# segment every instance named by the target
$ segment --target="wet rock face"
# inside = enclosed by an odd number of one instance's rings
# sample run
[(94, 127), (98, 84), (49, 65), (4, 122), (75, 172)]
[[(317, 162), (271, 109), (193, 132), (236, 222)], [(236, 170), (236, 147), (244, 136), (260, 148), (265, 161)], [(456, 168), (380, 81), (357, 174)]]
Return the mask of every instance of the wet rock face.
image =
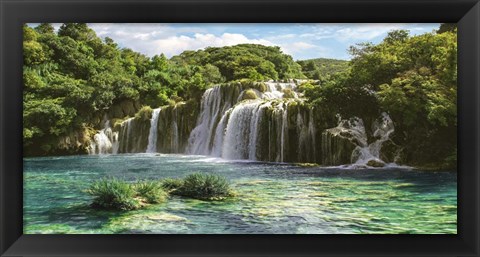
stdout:
[(129, 100), (125, 100), (111, 106), (109, 110), (108, 111), (107, 116), (111, 119), (115, 118), (122, 119), (126, 117), (130, 117), (134, 116), (141, 107), (141, 106), (138, 102), (134, 102)]
[[(165, 153), (184, 153), (188, 142), (188, 138), (195, 124), (197, 118), (198, 108), (197, 103), (193, 102), (180, 102), (174, 105), (161, 107), (158, 113), (157, 122), (156, 141), (152, 147), (151, 151)], [(147, 118), (140, 115), (136, 118), (131, 118), (124, 121), (119, 126), (115, 126), (115, 130), (119, 133), (119, 146), (118, 153), (135, 153), (146, 152), (149, 142), (149, 137), (151, 136), (150, 129), (152, 125), (151, 121), (153, 112), (152, 110)]]
[(82, 130), (72, 132), (65, 136), (60, 137), (57, 142), (55, 146), (55, 151), (65, 154), (84, 154), (88, 153), (86, 146), (89, 144), (90, 138), (94, 133), (95, 135), (95, 130), (87, 128), (82, 128)]
[(188, 102), (180, 102), (173, 106), (169, 106), (162, 109), (159, 114), (157, 128), (157, 141), (156, 146), (157, 152), (164, 153), (184, 153), (188, 144), (189, 135), (195, 126), (198, 113), (198, 104), (193, 101)]
[(392, 140), (387, 140), (389, 141), (384, 142), (380, 153), (380, 159), (388, 163), (390, 163), (394, 162), (399, 164), (403, 163), (402, 158), (403, 160), (402, 153), (402, 149), (399, 145), (395, 144)]
[[(337, 127), (325, 130), (322, 134), (322, 146), (323, 164), (328, 165), (354, 164), (362, 166), (383, 167), (385, 163), (392, 162), (396, 157), (397, 149), (390, 139), (390, 135), (394, 132), (393, 122), (387, 114), (383, 113), (381, 117), (377, 118), (373, 123), (371, 130), (366, 130), (362, 119), (356, 117), (346, 120), (340, 120)], [(386, 149), (383, 145), (388, 142), (390, 143)], [(368, 138), (372, 138), (371, 142), (368, 141)]]
[(336, 166), (334, 165), (351, 164), (351, 159), (352, 153), (357, 146), (357, 139), (353, 136), (352, 132), (338, 127), (334, 127), (336, 128), (326, 129), (322, 134), (322, 164)]
[(118, 153), (132, 153), (145, 152), (148, 144), (148, 138), (150, 126), (149, 120), (144, 121), (146, 120), (131, 118), (121, 123), (119, 134), (119, 146)]

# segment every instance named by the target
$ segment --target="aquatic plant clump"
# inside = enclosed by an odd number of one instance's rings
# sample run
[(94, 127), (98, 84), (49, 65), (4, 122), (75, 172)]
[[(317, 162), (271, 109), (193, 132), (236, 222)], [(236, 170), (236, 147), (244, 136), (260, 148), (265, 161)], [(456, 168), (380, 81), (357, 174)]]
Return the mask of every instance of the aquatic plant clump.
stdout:
[(161, 203), (166, 201), (168, 197), (168, 193), (163, 189), (162, 184), (156, 181), (143, 181), (145, 182), (140, 182), (135, 184), (134, 187), (138, 197), (145, 201), (146, 203), (150, 204), (154, 204)]
[(86, 192), (94, 197), (93, 201), (92, 206), (96, 208), (108, 209), (125, 210), (132, 210), (137, 209), (141, 207), (140, 200), (135, 198), (136, 192), (134, 186), (124, 181), (113, 178), (111, 179), (102, 179), (93, 183), (90, 187)]
[(182, 180), (184, 179), (174, 178), (167, 178), (163, 180), (162, 180), (161, 184), (163, 189), (168, 191), (170, 192), (178, 189), (183, 186), (184, 181)]
[(165, 202), (168, 197), (168, 193), (165, 191), (160, 183), (156, 181), (147, 181), (134, 183), (130, 183), (117, 179), (113, 178), (111, 179), (102, 179), (93, 183), (87, 191), (88, 194), (94, 196), (92, 206), (96, 208), (116, 210), (121, 210), (125, 211), (138, 209), (147, 205), (148, 204), (155, 204)]
[(234, 193), (230, 186), (230, 183), (226, 179), (226, 178), (218, 175), (198, 173), (194, 173), (187, 176), (183, 179), (183, 184), (175, 190), (171, 191), (171, 194), (176, 195), (194, 198), (204, 200), (221, 200), (230, 197), (234, 196)]

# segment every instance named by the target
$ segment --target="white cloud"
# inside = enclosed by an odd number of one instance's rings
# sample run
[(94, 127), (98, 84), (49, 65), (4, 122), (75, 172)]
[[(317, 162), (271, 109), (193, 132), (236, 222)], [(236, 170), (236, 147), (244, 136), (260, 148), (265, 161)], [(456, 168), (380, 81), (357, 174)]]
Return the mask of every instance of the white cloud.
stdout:
[(341, 41), (347, 42), (352, 41), (371, 40), (384, 34), (392, 30), (400, 29), (404, 27), (403, 24), (363, 24), (360, 26), (353, 26), (345, 28), (340, 29), (336, 31), (334, 37)]
[[(88, 24), (101, 38), (110, 37), (121, 47), (125, 47), (150, 56), (163, 53), (169, 57), (179, 54), (186, 50), (196, 50), (211, 46), (216, 47), (229, 46), (244, 43), (253, 43), (280, 47), (284, 53), (289, 54), (295, 59), (307, 59), (320, 57), (349, 59), (346, 50), (350, 45), (368, 41), (378, 44), (388, 31), (396, 29), (409, 29), (413, 35), (432, 31), (432, 29), (438, 28), (438, 24), (351, 24), (335, 23), (313, 24), (309, 23), (299, 24), (265, 24), (265, 26), (257, 24), (164, 24), (146, 23), (90, 23)], [(57, 31), (61, 23), (52, 24)]]
[(162, 53), (169, 57), (179, 54), (186, 50), (196, 50), (203, 49), (207, 47), (216, 47), (229, 46), (246, 43), (259, 44), (271, 46), (275, 44), (265, 39), (250, 39), (241, 34), (223, 33), (222, 35), (218, 36), (211, 34), (196, 33), (191, 37), (183, 35), (177, 36), (173, 36), (162, 39), (155, 40), (151, 42), (150, 49), (148, 54), (151, 55)]

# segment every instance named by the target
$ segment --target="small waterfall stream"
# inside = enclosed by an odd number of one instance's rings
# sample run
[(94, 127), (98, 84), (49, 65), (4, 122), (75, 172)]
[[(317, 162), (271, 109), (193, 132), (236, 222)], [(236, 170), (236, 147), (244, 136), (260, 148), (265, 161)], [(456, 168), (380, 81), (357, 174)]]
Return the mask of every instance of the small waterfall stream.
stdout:
[(90, 145), (88, 148), (88, 154), (107, 154), (111, 153), (116, 154), (118, 151), (119, 143), (118, 136), (118, 132), (113, 132), (110, 126), (110, 121), (105, 116), (104, 128), (94, 135), (93, 140), (94, 141), (90, 140)]
[(162, 108), (158, 108), (153, 110), (152, 115), (148, 140), (148, 144), (146, 152), (149, 153), (153, 153), (157, 152), (157, 139), (158, 131), (157, 133), (158, 127), (158, 120), (161, 109)]

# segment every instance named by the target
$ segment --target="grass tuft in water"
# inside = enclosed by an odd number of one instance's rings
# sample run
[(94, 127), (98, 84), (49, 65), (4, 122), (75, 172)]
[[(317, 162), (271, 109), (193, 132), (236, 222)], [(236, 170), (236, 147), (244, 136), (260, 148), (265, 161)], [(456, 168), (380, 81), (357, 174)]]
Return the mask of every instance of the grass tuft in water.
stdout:
[(182, 187), (184, 183), (183, 179), (177, 178), (167, 178), (163, 180), (162, 180), (161, 184), (164, 190), (168, 191), (169, 192), (176, 190), (177, 190)]
[(166, 201), (168, 197), (168, 193), (164, 190), (161, 183), (157, 181), (142, 181), (144, 182), (139, 182), (134, 185), (135, 189), (137, 193), (137, 196), (143, 199), (146, 203), (153, 204), (161, 203)]
[(143, 207), (148, 204), (156, 204), (166, 201), (168, 194), (163, 188), (161, 183), (156, 181), (144, 181), (131, 184), (115, 178), (111, 178), (107, 179), (102, 179), (93, 183), (87, 191), (90, 195), (94, 196), (92, 206), (96, 208), (128, 211), (129, 210), (134, 210)]
[(86, 192), (94, 197), (93, 201), (92, 206), (96, 208), (106, 209), (127, 210), (132, 210), (137, 209), (141, 207), (140, 200), (135, 198), (136, 194), (135, 188), (130, 184), (124, 181), (113, 178), (107, 179), (102, 179), (93, 183), (90, 187)]
[(96, 208), (128, 211), (138, 209), (149, 204), (156, 204), (165, 202), (170, 194), (204, 200), (222, 200), (229, 197), (233, 197), (234, 193), (225, 177), (217, 175), (197, 173), (194, 173), (187, 176), (183, 179), (176, 179), (170, 178), (160, 181), (143, 181), (134, 183), (130, 183), (114, 178), (102, 179), (93, 183), (86, 192), (94, 197), (92, 206)]
[[(194, 173), (189, 175), (188, 175), (183, 179), (183, 183), (176, 189), (171, 191), (171, 194), (199, 199), (204, 200), (221, 200), (230, 197), (235, 196), (230, 186), (230, 184), (226, 179), (226, 178), (218, 175), (198, 173)], [(174, 185), (179, 185), (181, 184), (175, 181)]]

